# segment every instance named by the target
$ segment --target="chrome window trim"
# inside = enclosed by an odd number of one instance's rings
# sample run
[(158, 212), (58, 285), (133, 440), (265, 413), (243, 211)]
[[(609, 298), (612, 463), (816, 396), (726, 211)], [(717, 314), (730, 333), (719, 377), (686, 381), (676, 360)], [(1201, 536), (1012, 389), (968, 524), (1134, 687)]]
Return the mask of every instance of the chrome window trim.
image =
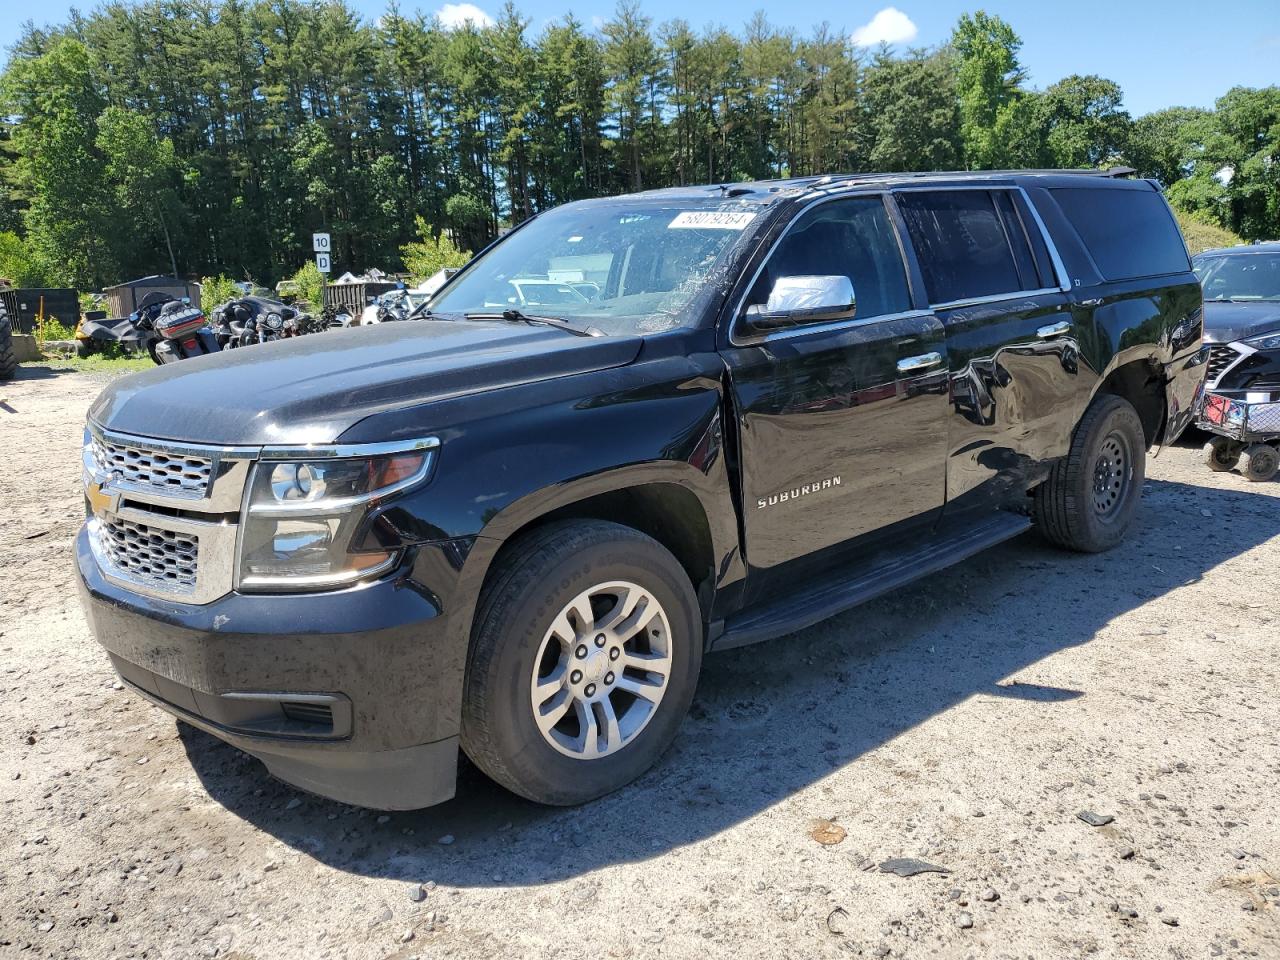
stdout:
[(744, 337), (740, 335), (740, 324), (744, 316), (745, 301), (764, 269), (794, 225), (813, 208), (819, 205), (841, 200), (871, 197), (881, 198), (896, 240), (908, 294), (912, 293), (911, 276), (903, 238), (886, 203), (891, 191), (885, 188), (867, 187), (843, 192), (828, 193), (809, 201), (794, 214), (770, 247), (741, 293), (731, 315), (729, 338), (730, 345), (736, 347), (758, 346), (775, 340), (790, 339), (798, 336), (860, 326), (897, 319), (927, 315), (929, 310), (915, 309), (870, 317), (858, 317), (803, 325), (771, 331), (760, 336)]
[(1048, 287), (1034, 290), (1019, 291), (1015, 293), (1002, 293), (989, 295), (984, 297), (970, 298), (934, 304), (930, 305), (933, 310), (955, 310), (978, 305), (1016, 300), (1031, 297), (1062, 293), (1062, 289), (1055, 287)]
[(1051, 262), (1059, 283), (1059, 288), (1063, 293), (1071, 289), (1070, 279), (1055, 243), (1040, 213), (1031, 199), (1025, 188), (1018, 186), (1017, 188), (1037, 225), (1050, 255)]
[(898, 320), (932, 316), (931, 310), (914, 309), (908, 311), (863, 318), (854, 317), (849, 319), (802, 325), (772, 331), (758, 339), (741, 343), (734, 342), (735, 346), (751, 347), (778, 340), (785, 340), (812, 333), (827, 332), (850, 329)]
[(930, 304), (933, 309), (953, 309), (960, 306), (1014, 299), (1020, 296), (1041, 295), (1052, 292), (1066, 292), (1071, 288), (1066, 269), (1055, 244), (1039, 212), (1024, 188), (1019, 184), (965, 185), (912, 184), (895, 189), (891, 192), (944, 192), (981, 190), (989, 193), (1001, 190), (1015, 192), (1021, 195), (1032, 216), (1049, 253), (1051, 263), (1059, 286), (1026, 291), (1015, 291), (989, 295), (979, 298), (971, 298)]

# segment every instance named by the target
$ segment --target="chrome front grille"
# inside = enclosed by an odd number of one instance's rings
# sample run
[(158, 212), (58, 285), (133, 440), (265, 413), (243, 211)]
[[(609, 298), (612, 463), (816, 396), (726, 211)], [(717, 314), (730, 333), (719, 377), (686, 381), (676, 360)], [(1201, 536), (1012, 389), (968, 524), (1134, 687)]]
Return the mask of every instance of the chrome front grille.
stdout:
[(105, 577), (138, 593), (204, 605), (228, 593), (233, 587), (239, 512), (251, 466), (260, 448), (226, 447), (175, 443), (104, 431), (91, 422), (87, 427), (83, 455), (86, 498), (93, 514), (88, 524), (91, 547)]
[(114, 568), (127, 578), (175, 592), (188, 592), (196, 588), (199, 541), (198, 536), (107, 515), (99, 519), (97, 531), (102, 554)]
[(1222, 375), (1228, 369), (1244, 355), (1228, 344), (1215, 344), (1210, 347), (1209, 358), (1207, 364), (1206, 382), (1213, 385)]
[(158, 492), (167, 492), (186, 496), (203, 497), (208, 490), (213, 464), (213, 460), (124, 444), (95, 436), (92, 441), (93, 457), (99, 473), (107, 477), (116, 477), (125, 482), (154, 488)]

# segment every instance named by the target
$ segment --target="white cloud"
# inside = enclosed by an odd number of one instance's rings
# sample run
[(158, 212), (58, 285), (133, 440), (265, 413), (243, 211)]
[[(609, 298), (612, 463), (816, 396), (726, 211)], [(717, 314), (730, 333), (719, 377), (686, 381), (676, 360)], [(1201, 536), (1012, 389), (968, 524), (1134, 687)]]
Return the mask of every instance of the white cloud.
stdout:
[(447, 3), (437, 10), (435, 15), (445, 29), (454, 29), (462, 27), (468, 22), (480, 28), (492, 27), (496, 24), (494, 18), (477, 6), (471, 3), (464, 2), (460, 3)]
[(850, 39), (854, 45), (862, 47), (876, 46), (882, 43), (892, 44), (905, 43), (914, 39), (918, 32), (917, 26), (906, 14), (894, 7), (888, 7), (881, 10), (867, 23), (853, 31)]

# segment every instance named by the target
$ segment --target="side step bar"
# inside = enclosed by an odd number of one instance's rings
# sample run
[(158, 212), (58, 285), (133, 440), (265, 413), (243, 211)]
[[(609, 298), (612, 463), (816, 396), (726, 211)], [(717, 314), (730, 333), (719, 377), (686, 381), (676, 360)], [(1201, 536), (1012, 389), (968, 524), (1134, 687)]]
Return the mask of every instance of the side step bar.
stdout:
[(712, 643), (711, 650), (722, 650), (764, 641), (802, 629), (933, 573), (1026, 531), (1032, 524), (1028, 517), (1001, 511), (955, 534), (934, 539), (915, 551), (897, 556), (882, 565), (851, 579), (837, 570), (829, 577), (784, 600), (749, 608), (728, 619), (724, 632)]

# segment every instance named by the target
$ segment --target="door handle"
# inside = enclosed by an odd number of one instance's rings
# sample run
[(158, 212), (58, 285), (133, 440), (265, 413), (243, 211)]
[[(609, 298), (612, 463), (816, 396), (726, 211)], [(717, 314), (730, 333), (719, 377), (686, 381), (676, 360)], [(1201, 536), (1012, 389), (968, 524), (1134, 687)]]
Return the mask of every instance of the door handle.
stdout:
[(936, 351), (902, 359), (897, 362), (897, 369), (899, 373), (913, 373), (936, 366), (942, 362), (942, 355)]
[(1049, 339), (1064, 335), (1070, 332), (1072, 325), (1070, 321), (1063, 320), (1056, 323), (1041, 327), (1037, 331), (1037, 336), (1041, 339)]

